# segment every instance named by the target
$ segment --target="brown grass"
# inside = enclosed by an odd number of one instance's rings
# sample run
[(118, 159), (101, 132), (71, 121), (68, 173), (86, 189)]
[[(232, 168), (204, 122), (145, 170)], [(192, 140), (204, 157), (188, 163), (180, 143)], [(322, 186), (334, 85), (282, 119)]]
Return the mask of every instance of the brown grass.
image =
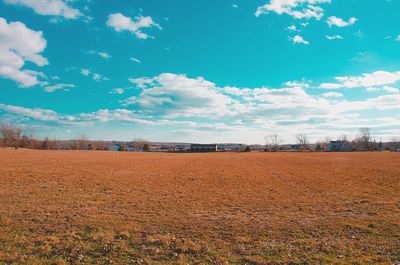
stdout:
[(236, 264), (400, 264), (400, 153), (223, 153), (207, 154), (173, 154), (59, 151), (0, 150), (0, 264)]

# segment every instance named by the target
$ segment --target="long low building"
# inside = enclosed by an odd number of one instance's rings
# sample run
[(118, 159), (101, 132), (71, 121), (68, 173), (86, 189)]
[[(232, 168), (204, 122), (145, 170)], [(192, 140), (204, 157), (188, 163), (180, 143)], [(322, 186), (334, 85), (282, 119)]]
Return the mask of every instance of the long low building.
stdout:
[(328, 147), (329, 151), (334, 152), (348, 152), (352, 151), (352, 145), (350, 142), (342, 140), (338, 140), (336, 141), (332, 141), (330, 142)]
[(191, 144), (190, 149), (191, 152), (214, 152), (218, 151), (218, 147), (217, 144)]

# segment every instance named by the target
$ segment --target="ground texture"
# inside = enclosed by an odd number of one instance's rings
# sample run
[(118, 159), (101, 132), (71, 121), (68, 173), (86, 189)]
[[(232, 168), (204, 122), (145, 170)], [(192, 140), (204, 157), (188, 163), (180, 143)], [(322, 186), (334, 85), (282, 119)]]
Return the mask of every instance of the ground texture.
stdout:
[(0, 264), (252, 264), (400, 264), (400, 153), (226, 153), (204, 154), (169, 154), (81, 151), (52, 151), (0, 150)]

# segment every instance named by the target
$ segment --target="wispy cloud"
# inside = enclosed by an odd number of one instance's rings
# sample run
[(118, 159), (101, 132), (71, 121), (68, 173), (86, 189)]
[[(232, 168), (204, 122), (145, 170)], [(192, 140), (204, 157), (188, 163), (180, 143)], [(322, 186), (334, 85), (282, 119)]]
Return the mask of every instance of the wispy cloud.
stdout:
[(77, 87), (75, 85), (71, 84), (64, 84), (60, 83), (62, 84), (57, 84), (49, 86), (46, 86), (44, 89), (44, 91), (50, 93), (55, 91), (60, 90), (68, 91), (70, 87), (71, 88)]
[(133, 57), (131, 57), (130, 60), (137, 63), (140, 63), (142, 61), (140, 59)]
[(109, 80), (110, 79), (101, 75), (102, 74), (95, 73), (88, 69), (81, 69), (80, 72), (82, 75), (92, 78), (95, 81)]
[(106, 59), (110, 59), (113, 57), (106, 52), (102, 51), (99, 51), (101, 52), (92, 50), (90, 51), (89, 51), (86, 53), (96, 55), (102, 58)]
[(344, 38), (340, 35), (336, 35), (332, 36), (328, 35), (327, 34), (326, 39), (331, 40), (343, 40)]

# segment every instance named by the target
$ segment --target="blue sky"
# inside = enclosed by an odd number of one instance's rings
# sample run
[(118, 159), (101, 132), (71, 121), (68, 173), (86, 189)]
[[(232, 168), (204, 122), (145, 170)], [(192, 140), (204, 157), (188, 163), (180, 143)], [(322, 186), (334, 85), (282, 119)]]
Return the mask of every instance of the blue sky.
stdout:
[(25, 127), (34, 126), (39, 137), (70, 139), (85, 133), (90, 139), (129, 140), (140, 137), (155, 141), (230, 142), (263, 143), (266, 135), (278, 133), (287, 142), (293, 142), (297, 133), (306, 133), (314, 142), (327, 137), (336, 138), (345, 134), (355, 138), (358, 128), (370, 126), (376, 139), (388, 140), (400, 134), (400, 30), (400, 1), (368, 0), (274, 0), (252, 1), (237, 0), (205, 1), (51, 0), (0, 0), (0, 119)]

